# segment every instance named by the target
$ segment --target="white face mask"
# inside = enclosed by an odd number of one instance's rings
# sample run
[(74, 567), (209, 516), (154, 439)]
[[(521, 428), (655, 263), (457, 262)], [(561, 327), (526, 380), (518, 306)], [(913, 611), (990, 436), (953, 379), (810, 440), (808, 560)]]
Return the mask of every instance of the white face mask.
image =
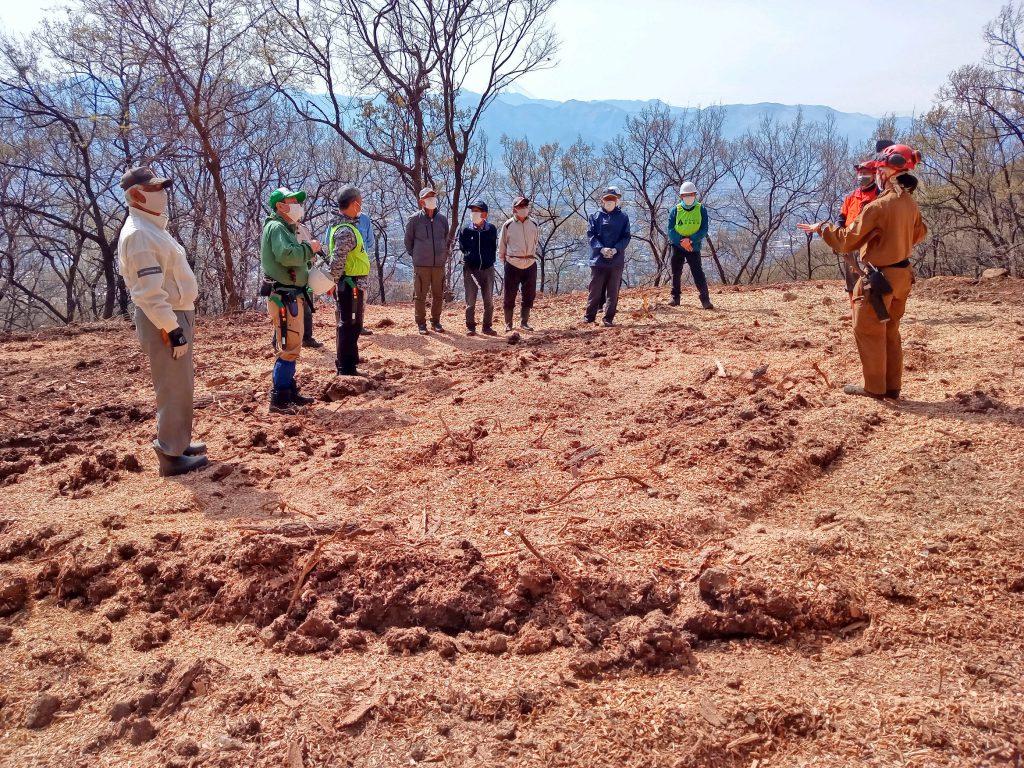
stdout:
[(296, 223), (302, 220), (304, 216), (304, 206), (298, 203), (294, 203), (288, 205), (288, 216), (292, 221)]
[(687, 208), (691, 208), (695, 205), (696, 201), (696, 196), (683, 196), (682, 201), (683, 205)]
[(473, 224), (478, 225), (483, 221), (483, 214), (479, 212), (472, 212), (471, 217)]
[(608, 200), (604, 200), (602, 203), (602, 207), (606, 212), (610, 212), (614, 211), (617, 206), (617, 201)]
[(525, 219), (529, 214), (530, 209), (527, 205), (523, 207), (515, 208), (514, 213), (517, 217)]
[(431, 197), (423, 200), (423, 205), (424, 209), (429, 210), (433, 210), (437, 208), (437, 201), (435, 197)]
[(144, 201), (141, 206), (148, 211), (158, 215), (162, 215), (166, 212), (168, 205), (168, 194), (165, 188), (155, 191), (147, 191), (139, 190), (144, 196)]

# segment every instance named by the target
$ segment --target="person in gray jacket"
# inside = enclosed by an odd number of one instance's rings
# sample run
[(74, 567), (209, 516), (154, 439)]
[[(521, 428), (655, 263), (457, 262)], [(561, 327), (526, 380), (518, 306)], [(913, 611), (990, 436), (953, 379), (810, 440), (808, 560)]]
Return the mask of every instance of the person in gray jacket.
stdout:
[(425, 187), (419, 192), (419, 210), (406, 221), (405, 247), (412, 259), (414, 270), (414, 304), (415, 320), (420, 334), (426, 334), (426, 293), (431, 293), (431, 327), (436, 332), (445, 332), (441, 324), (444, 277), (448, 253), (447, 242), (449, 225), (446, 217), (437, 211), (437, 196), (433, 188)]

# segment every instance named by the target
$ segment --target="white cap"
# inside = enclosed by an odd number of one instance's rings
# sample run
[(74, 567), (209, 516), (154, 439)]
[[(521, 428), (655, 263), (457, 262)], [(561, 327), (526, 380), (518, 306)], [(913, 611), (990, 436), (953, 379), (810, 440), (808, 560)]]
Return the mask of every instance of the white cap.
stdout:
[(695, 185), (691, 182), (687, 181), (682, 184), (679, 191), (680, 196), (687, 195), (697, 195), (697, 189)]

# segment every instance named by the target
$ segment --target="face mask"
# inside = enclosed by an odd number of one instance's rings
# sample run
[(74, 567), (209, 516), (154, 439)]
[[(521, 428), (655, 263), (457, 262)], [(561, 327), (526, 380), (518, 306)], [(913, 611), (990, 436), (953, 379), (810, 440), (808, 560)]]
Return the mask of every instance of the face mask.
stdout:
[(145, 197), (142, 207), (148, 211), (158, 215), (162, 215), (166, 212), (168, 204), (168, 195), (166, 189), (162, 189), (155, 191), (144, 191), (142, 192)]
[(861, 175), (856, 178), (861, 189), (866, 190), (874, 185), (874, 178), (871, 176), (867, 176)]
[(518, 217), (524, 219), (528, 216), (530, 210), (528, 206), (527, 207), (514, 208), (514, 214)]
[(696, 196), (684, 196), (682, 199), (683, 206), (687, 208), (691, 208), (695, 205), (696, 201)]
[(423, 200), (423, 205), (424, 209), (429, 210), (433, 210), (437, 208), (437, 202), (436, 198), (431, 197)]
[(304, 215), (304, 208), (302, 204), (295, 203), (288, 205), (288, 216), (293, 222), (297, 222), (301, 221)]
[(617, 206), (617, 201), (611, 201), (605, 200), (607, 201), (602, 201), (602, 207), (606, 212), (610, 212), (614, 211)]
[(483, 221), (483, 214), (478, 212), (471, 213), (471, 217), (473, 224), (478, 225)]

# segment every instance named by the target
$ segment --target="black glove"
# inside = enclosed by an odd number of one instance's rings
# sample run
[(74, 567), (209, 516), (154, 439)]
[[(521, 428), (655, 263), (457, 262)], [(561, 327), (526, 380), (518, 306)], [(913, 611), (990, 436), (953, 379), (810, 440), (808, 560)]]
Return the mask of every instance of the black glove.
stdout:
[(172, 356), (175, 360), (182, 357), (187, 353), (188, 347), (188, 342), (183, 331), (180, 327), (169, 332), (168, 337), (171, 346)]

